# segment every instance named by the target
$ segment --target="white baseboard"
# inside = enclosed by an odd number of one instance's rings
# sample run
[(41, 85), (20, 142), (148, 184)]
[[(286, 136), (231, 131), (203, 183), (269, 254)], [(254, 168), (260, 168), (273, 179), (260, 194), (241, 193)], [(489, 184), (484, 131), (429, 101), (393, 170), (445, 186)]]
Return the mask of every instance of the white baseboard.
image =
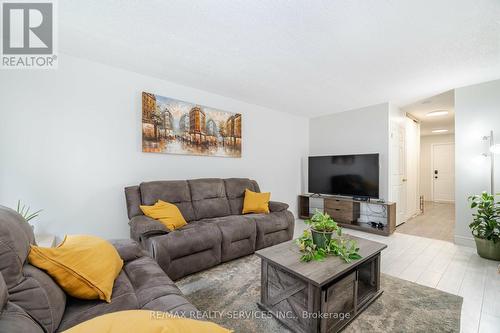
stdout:
[(454, 236), (455, 242), (455, 244), (459, 245), (464, 246), (475, 248), (476, 247), (475, 243), (474, 238), (470, 237), (466, 237), (457, 235)]
[(437, 203), (445, 203), (454, 204), (455, 202), (455, 200), (432, 200), (432, 202)]

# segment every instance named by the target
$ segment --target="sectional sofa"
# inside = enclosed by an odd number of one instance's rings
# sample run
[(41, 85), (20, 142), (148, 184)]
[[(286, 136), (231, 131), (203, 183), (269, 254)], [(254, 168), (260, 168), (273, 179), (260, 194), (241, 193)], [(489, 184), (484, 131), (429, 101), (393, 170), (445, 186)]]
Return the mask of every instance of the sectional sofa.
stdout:
[(103, 314), (124, 310), (141, 309), (169, 312), (188, 317), (198, 317), (197, 309), (185, 299), (181, 292), (153, 259), (146, 255), (136, 242), (129, 240), (112, 241), (124, 263), (123, 269), (115, 281), (111, 302), (82, 300), (70, 297), (43, 271), (27, 263), (27, 258), (31, 244), (35, 243), (33, 230), (18, 213), (8, 208), (0, 206), (0, 333), (50, 333), (63, 331), (79, 323)]
[[(188, 180), (144, 182), (137, 186), (126, 187), (125, 191), (131, 238), (135, 240), (154, 258), (169, 277), (175, 280), (192, 273), (197, 272), (227, 261), (253, 253), (257, 250), (292, 239), (294, 228), (294, 216), (288, 209), (288, 204), (273, 201), (269, 203), (270, 214), (242, 214), (245, 189), (260, 193), (258, 183), (254, 180), (239, 178), (222, 179), (216, 178)], [(153, 205), (158, 199), (175, 204), (180, 210), (188, 224), (181, 228), (171, 232), (161, 223), (142, 214), (139, 205)]]

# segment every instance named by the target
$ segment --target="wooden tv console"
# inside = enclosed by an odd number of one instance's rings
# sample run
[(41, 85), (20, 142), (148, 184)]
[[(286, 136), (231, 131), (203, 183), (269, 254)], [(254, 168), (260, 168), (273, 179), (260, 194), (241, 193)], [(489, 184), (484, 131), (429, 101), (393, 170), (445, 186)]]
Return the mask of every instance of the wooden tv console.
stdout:
[[(323, 206), (324, 212), (328, 213), (337, 223), (343, 227), (354, 229), (381, 235), (388, 236), (393, 233), (396, 227), (396, 203), (390, 202), (366, 201), (360, 201), (349, 198), (333, 196), (303, 194), (305, 195), (299, 195), (298, 199), (299, 217), (302, 219), (307, 219), (311, 217), (310, 210), (310, 198), (318, 198), (323, 200)], [(372, 227), (370, 223), (365, 223), (357, 222), (360, 216), (361, 204), (378, 205), (383, 206), (386, 213), (384, 227), (382, 228), (378, 228)]]

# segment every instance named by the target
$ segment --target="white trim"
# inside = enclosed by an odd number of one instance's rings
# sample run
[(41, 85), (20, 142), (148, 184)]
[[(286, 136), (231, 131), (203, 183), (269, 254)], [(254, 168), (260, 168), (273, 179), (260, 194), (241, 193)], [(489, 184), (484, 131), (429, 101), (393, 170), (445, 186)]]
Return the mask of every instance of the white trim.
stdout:
[(474, 238), (456, 235), (454, 236), (455, 242), (455, 244), (468, 247), (475, 248), (476, 248), (476, 246)]
[(455, 203), (455, 200), (432, 200), (433, 202), (438, 203)]
[[(440, 145), (453, 145), (454, 149), (455, 147), (455, 142), (448, 142), (446, 143), (431, 143), (431, 166), (430, 170), (431, 188), (431, 196), (430, 201), (439, 203), (440, 202), (453, 203), (456, 201), (452, 200), (448, 201), (444, 200), (434, 200), (434, 151), (434, 147)], [(455, 163), (455, 161), (453, 161), (453, 166)], [(456, 187), (454, 192), (455, 194), (456, 192)], [(456, 157), (455, 155), (455, 159), (456, 161)], [(454, 184), (455, 188), (456, 184)]]

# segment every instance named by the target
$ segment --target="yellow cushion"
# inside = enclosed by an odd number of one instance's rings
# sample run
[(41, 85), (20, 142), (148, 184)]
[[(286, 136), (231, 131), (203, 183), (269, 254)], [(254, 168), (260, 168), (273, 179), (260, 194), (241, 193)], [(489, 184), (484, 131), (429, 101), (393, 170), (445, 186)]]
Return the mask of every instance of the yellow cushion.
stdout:
[(140, 207), (144, 214), (147, 216), (160, 221), (170, 230), (177, 229), (187, 224), (178, 207), (173, 204), (160, 200), (152, 206), (147, 206), (141, 205)]
[(107, 241), (98, 237), (85, 235), (74, 235), (72, 236), (66, 236), (62, 243), (57, 247), (53, 248), (45, 248), (32, 245), (28, 258), (29, 262), (33, 265), (47, 272), (61, 287), (65, 292), (74, 297), (82, 299), (98, 299), (110, 302), (111, 298), (114, 281), (122, 269), (123, 262), (114, 246)]
[(118, 333), (219, 333), (231, 333), (232, 331), (224, 328), (214, 323), (206, 321), (201, 321), (173, 316), (173, 315), (163, 312), (144, 310), (129, 310), (111, 313), (99, 316), (79, 324), (63, 332), (64, 333), (84, 333), (95, 332)]
[(253, 192), (247, 189), (246, 188), (244, 198), (243, 209), (242, 214), (253, 213), (269, 213), (269, 204), (271, 193), (269, 192), (261, 193)]

